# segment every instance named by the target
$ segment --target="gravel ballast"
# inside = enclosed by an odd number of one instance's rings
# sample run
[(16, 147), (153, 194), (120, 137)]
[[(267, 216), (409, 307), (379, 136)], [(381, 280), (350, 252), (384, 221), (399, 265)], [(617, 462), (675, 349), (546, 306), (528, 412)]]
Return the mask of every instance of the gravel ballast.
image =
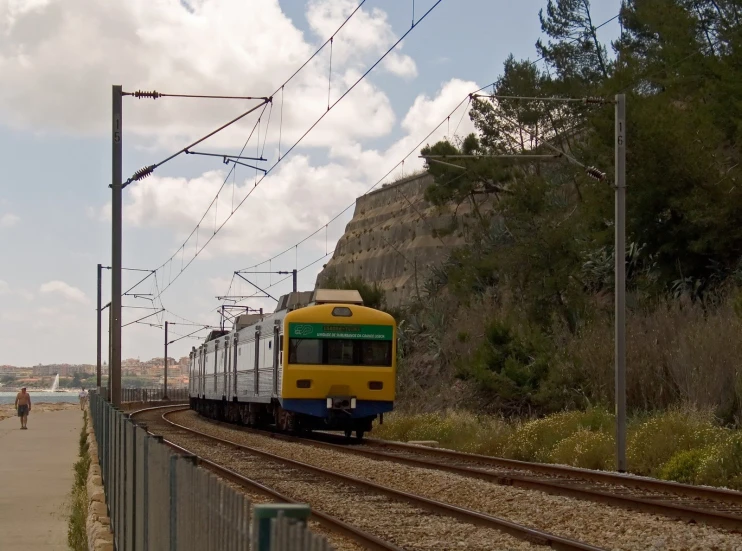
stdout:
[(206, 433), (278, 455), (419, 495), (482, 512), (534, 528), (608, 549), (642, 550), (651, 549), (683, 550), (718, 549), (742, 549), (742, 536), (709, 526), (690, 524), (664, 517), (617, 508), (602, 504), (501, 485), (450, 473), (376, 460), (299, 443), (283, 441), (210, 422), (190, 410), (170, 415), (173, 421)]
[[(484, 550), (504, 549), (521, 551), (541, 548), (493, 529), (483, 528), (426, 510), (314, 474), (222, 445), (168, 426), (160, 418), (162, 412), (143, 413), (139, 418), (147, 422), (149, 431), (159, 434), (194, 453), (233, 470), (293, 499), (310, 504), (314, 510), (319, 510), (402, 548), (413, 550)], [(231, 438), (234, 434), (232, 429), (215, 426), (196, 417), (179, 421), (188, 426), (205, 422), (204, 428), (222, 432), (222, 436)], [(329, 538), (336, 549), (358, 549), (358, 545), (332, 533)]]

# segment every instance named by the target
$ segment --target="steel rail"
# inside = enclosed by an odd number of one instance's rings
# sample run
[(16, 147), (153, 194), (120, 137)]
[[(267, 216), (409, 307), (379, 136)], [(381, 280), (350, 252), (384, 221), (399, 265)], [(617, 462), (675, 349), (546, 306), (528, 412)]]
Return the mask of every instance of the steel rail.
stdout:
[(601, 483), (630, 487), (697, 498), (730, 503), (742, 505), (742, 492), (721, 488), (714, 488), (684, 484), (675, 482), (580, 468), (567, 466), (522, 461), (478, 454), (474, 454), (445, 449), (377, 439), (368, 438), (363, 441), (370, 446), (383, 447), (447, 457), (472, 462), (481, 463), (518, 470), (530, 471), (555, 476), (574, 477)]
[(601, 548), (528, 527), (503, 519), (398, 490), (287, 458), (221, 438), (190, 428), (166, 418), (174, 412), (167, 412), (162, 415), (162, 419), (172, 426), (215, 442), (284, 464), (340, 481), (351, 486), (361, 487), (432, 511), (445, 516), (456, 518), (465, 522), (489, 528), (493, 528), (518, 538), (535, 544), (548, 546), (558, 550), (600, 551)]
[[(245, 488), (249, 487), (273, 498), (278, 502), (297, 504), (302, 503), (284, 495), (258, 482), (203, 457), (160, 436), (163, 443), (182, 454), (194, 456), (197, 464)], [(312, 509), (309, 516), (333, 532), (346, 536), (360, 544), (366, 549), (382, 551), (403, 551), (403, 549), (389, 542), (383, 540), (371, 534), (367, 533), (328, 514)]]
[[(611, 505), (633, 510), (717, 526), (742, 533), (742, 517), (737, 515), (664, 502), (651, 498), (621, 495), (604, 490), (570, 486), (575, 481), (558, 478), (552, 481), (530, 478), (526, 475), (494, 473), (480, 468), (447, 464), (420, 458), (406, 457), (380, 451), (364, 450), (365, 446), (351, 446), (333, 443), (312, 438), (306, 438), (247, 427), (239, 427), (239, 431), (267, 435), (273, 438), (315, 446), (383, 461), (395, 462), (421, 468), (433, 469), (484, 480), (501, 485), (511, 486)], [(365, 441), (373, 446), (397, 448), (421, 454), (427, 453), (431, 450), (451, 452), (437, 448), (370, 439)], [(500, 458), (452, 452), (458, 460), (479, 461), (483, 458), (493, 459), (499, 462)], [(663, 489), (667, 484), (669, 488), (686, 485), (661, 481), (650, 481), (651, 489), (655, 487), (654, 482), (658, 482)], [(617, 480), (611, 479), (610, 484), (624, 486), (625, 476), (616, 475)], [(586, 472), (591, 475), (594, 471), (565, 467), (571, 471)], [(235, 427), (228, 423), (212, 420), (216, 424)], [(717, 497), (713, 501), (717, 504), (728, 504)], [(571, 474), (571, 476), (581, 478), (580, 482), (586, 479), (579, 475)], [(516, 462), (520, 465), (531, 465), (530, 463)], [(720, 494), (726, 497), (728, 490)], [(601, 476), (611, 474), (598, 472)], [(706, 496), (707, 489), (701, 488)], [(559, 471), (562, 478), (566, 475)], [(532, 464), (536, 465), (550, 467), (542, 464)], [(601, 479), (601, 483), (610, 483)], [(518, 470), (528, 468), (521, 466)]]
[(572, 486), (573, 481), (558, 479), (551, 481), (530, 478), (524, 475), (509, 474), (504, 475), (478, 468), (452, 465), (416, 458), (400, 456), (384, 452), (309, 440), (311, 444), (338, 450), (379, 460), (401, 463), (417, 467), (435, 469), (505, 485), (597, 502), (629, 509), (712, 525), (742, 533), (742, 516), (659, 501), (652, 498), (622, 495), (608, 491)]
[(140, 414), (156, 410), (164, 409), (169, 408), (179, 408), (179, 410), (185, 410), (190, 408), (189, 404), (179, 403), (166, 405), (152, 406), (130, 411), (122, 411), (122, 413), (130, 418)]
[[(300, 502), (282, 494), (256, 481), (201, 456), (151, 431), (144, 425), (146, 432), (151, 435), (160, 438), (162, 442), (179, 453), (195, 457), (196, 463), (229, 480), (245, 488), (251, 488), (280, 502), (296, 504)], [(309, 516), (333, 532), (346, 536), (369, 549), (381, 551), (403, 551), (403, 549), (342, 521), (328, 514), (312, 509)], [(130, 417), (141, 414), (167, 408), (179, 407), (179, 409), (167, 413), (173, 413), (190, 408), (179, 403), (177, 405), (148, 407), (129, 413)]]

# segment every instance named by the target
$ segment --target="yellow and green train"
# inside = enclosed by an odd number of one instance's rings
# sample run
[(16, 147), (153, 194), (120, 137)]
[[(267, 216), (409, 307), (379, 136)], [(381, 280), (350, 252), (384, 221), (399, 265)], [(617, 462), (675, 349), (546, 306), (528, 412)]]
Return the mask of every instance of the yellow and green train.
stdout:
[(354, 431), (359, 439), (370, 430), (374, 419), (393, 409), (396, 383), (397, 328), (394, 318), (385, 312), (364, 306), (358, 291), (318, 289), (312, 292), (292, 293), (281, 297), (275, 312), (268, 314), (245, 314), (237, 318), (232, 329), (212, 331), (203, 343), (190, 354), (189, 392), (191, 408), (206, 416), (251, 426), (272, 425), (284, 431), (320, 430), (343, 431), (349, 437)]

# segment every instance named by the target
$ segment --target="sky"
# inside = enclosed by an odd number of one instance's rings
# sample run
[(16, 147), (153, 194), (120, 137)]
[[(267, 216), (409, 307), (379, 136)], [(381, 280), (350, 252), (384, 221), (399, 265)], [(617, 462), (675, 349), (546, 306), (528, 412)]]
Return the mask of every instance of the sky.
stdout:
[[(219, 295), (254, 295), (257, 289), (233, 274), (238, 271), (274, 298), (291, 291), (291, 280), (269, 272), (299, 270), (298, 290), (310, 290), (351, 218), (355, 197), (423, 167), (418, 145), (463, 135), (474, 130), (466, 114), (466, 95), (496, 80), (508, 55), (536, 60), (535, 41), (541, 36), (538, 15), (547, 0), (443, 0), (420, 22), (437, 0), (367, 0), (324, 49), (288, 80), (337, 29), (359, 4), (358, 0), (0, 0), (0, 365), (32, 366), (41, 363), (96, 363), (96, 264), (111, 265), (111, 86), (120, 84), (127, 93), (142, 90), (173, 94), (273, 97), (271, 102), (163, 97), (155, 100), (123, 97), (123, 177), (163, 160), (253, 107), (259, 108), (191, 151), (264, 158), (256, 164), (267, 172), (223, 162), (221, 157), (180, 154), (123, 190), (123, 289), (134, 288), (123, 298), (122, 356), (144, 360), (163, 355), (163, 321), (171, 322), (169, 356), (185, 356), (205, 332), (179, 339), (203, 325), (219, 325)], [(592, 13), (596, 26), (617, 14), (621, 0), (593, 0)], [(264, 295), (242, 303), (272, 312), (276, 301)], [(365, 78), (359, 79), (412, 25), (414, 8), (415, 27)], [(598, 31), (605, 44), (620, 33), (616, 20)], [(110, 270), (103, 270), (103, 304), (110, 300)], [(103, 316), (104, 361), (108, 342), (108, 318)]]

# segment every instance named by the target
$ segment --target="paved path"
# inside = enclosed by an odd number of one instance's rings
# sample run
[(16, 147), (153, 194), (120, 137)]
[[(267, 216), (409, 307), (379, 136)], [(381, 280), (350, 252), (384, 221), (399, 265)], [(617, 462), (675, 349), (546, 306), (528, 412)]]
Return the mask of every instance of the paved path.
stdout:
[[(70, 494), (73, 482), (73, 465), (78, 458), (79, 435), (82, 425), (82, 412), (78, 409), (37, 413), (32, 410), (28, 420), (28, 430), (20, 430), (20, 421), (16, 416), (0, 422), (0, 549), (16, 548), (25, 551), (67, 550), (67, 522), (69, 515)], [(13, 541), (20, 542), (19, 547), (6, 545)]]

